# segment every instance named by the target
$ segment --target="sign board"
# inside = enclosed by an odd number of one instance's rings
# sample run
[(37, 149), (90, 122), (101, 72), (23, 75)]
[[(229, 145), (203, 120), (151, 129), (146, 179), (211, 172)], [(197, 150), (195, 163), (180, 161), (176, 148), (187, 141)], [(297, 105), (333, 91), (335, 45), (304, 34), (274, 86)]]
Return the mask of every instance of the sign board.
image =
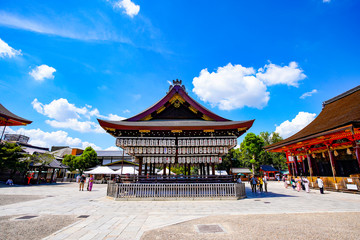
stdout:
[(348, 190), (358, 190), (358, 189), (356, 184), (346, 184)]
[(349, 183), (353, 183), (353, 182), (352, 178), (347, 178), (347, 182)]

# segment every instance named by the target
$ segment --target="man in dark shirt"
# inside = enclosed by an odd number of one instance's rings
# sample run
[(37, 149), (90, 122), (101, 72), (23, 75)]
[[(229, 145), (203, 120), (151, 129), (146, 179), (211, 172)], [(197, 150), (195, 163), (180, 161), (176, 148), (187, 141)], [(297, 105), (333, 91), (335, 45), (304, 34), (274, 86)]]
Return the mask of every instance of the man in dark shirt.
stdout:
[(80, 179), (79, 190), (79, 191), (83, 191), (86, 180), (86, 179), (85, 175), (82, 175)]

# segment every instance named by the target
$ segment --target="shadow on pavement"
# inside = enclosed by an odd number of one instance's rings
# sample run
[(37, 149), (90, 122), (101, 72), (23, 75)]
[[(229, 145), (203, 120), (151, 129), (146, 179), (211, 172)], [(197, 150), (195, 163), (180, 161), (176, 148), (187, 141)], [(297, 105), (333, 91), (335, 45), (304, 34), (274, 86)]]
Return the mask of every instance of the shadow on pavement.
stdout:
[(266, 198), (283, 197), (298, 197), (296, 196), (284, 194), (275, 193), (270, 191), (266, 192), (259, 192), (257, 189), (257, 192), (252, 192), (250, 187), (246, 186), (245, 188), (247, 197), (248, 199), (257, 198)]

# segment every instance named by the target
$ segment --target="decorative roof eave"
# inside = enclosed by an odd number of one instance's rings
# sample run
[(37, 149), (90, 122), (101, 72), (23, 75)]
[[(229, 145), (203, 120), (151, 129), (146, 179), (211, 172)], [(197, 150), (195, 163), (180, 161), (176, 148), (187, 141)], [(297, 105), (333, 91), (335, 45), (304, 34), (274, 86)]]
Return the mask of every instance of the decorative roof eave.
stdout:
[(204, 107), (198, 103), (188, 95), (185, 91), (182, 86), (178, 85), (174, 85), (165, 97), (164, 97), (152, 106), (144, 111), (136, 115), (125, 120), (126, 121), (139, 121), (145, 118), (151, 114), (152, 113), (158, 110), (176, 94), (178, 94), (186, 101), (197, 110), (207, 116), (216, 121), (229, 121), (229, 120), (219, 116)]
[[(352, 132), (355, 126), (359, 126), (357, 125), (352, 124), (334, 129), (324, 132), (316, 134), (302, 138), (293, 140), (293, 141), (281, 143), (281, 142), (266, 146), (263, 148), (267, 151), (278, 152), (282, 152), (287, 151), (295, 147), (297, 148), (308, 145), (317, 144), (322, 142), (327, 141), (332, 138), (336, 137), (336, 135), (340, 135), (340, 138), (344, 133), (345, 132), (349, 132), (348, 136), (349, 135), (353, 137), (353, 133)], [(357, 135), (359, 134), (356, 130), (355, 134)]]
[[(160, 131), (183, 130), (204, 130), (208, 129), (217, 130), (236, 129), (240, 129), (244, 131), (248, 130), (253, 124), (255, 120), (243, 121), (228, 121), (224, 122), (204, 121), (199, 121), (197, 125), (181, 125), (182, 122), (178, 121), (173, 121), (180, 124), (169, 125), (169, 124), (165, 125), (161, 125), (162, 121), (157, 121), (158, 125), (151, 124), (150, 126), (148, 121), (140, 122), (140, 124), (131, 124), (125, 121), (112, 122), (98, 119), (99, 124), (106, 130), (112, 129), (117, 130), (153, 130)], [(170, 121), (166, 123), (172, 123)], [(154, 121), (150, 123), (155, 123)]]
[(265, 148), (267, 150), (273, 150), (282, 147), (286, 146), (316, 137), (325, 135), (330, 133), (334, 133), (342, 130), (338, 130), (348, 126), (356, 128), (360, 126), (360, 109), (359, 105), (360, 97), (360, 85), (327, 101), (324, 102), (322, 111), (320, 113), (314, 120), (301, 130), (293, 135), (277, 143), (270, 145)]
[(22, 118), (14, 114), (7, 109), (1, 104), (0, 105), (0, 126), (5, 126), (3, 125), (10, 126), (17, 126), (26, 125), (32, 123), (32, 121)]

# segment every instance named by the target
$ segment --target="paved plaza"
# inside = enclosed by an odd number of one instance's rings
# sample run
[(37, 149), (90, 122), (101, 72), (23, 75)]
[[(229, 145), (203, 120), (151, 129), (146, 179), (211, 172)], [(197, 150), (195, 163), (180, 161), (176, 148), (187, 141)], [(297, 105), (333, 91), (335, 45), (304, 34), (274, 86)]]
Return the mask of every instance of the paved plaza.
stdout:
[[(47, 225), (52, 225), (47, 231), (43, 230), (38, 234), (29, 234), (28, 239), (37, 239), (41, 238), (50, 239), (164, 239), (164, 235), (169, 239), (242, 239), (246, 232), (254, 232), (266, 229), (275, 234), (285, 230), (279, 226), (289, 226), (285, 228), (294, 234), (293, 226), (299, 226), (298, 230), (309, 234), (311, 228), (315, 234), (318, 227), (320, 231), (334, 233), (337, 239), (342, 236), (346, 239), (355, 239), (360, 233), (358, 220), (360, 216), (360, 195), (347, 193), (327, 192), (323, 195), (314, 189), (309, 193), (295, 191), (289, 188), (285, 189), (281, 182), (270, 182), (268, 188), (270, 193), (252, 193), (247, 183), (247, 192), (248, 198), (240, 200), (174, 201), (115, 201), (106, 197), (106, 185), (95, 185), (92, 192), (78, 191), (78, 185), (74, 183), (34, 186), (28, 186), (0, 187), (0, 200), (4, 203), (0, 205), (0, 228), (16, 226), (18, 232), (27, 231), (26, 227), (42, 228)], [(309, 239), (329, 239), (329, 235), (311, 235)], [(206, 233), (199, 231), (201, 224), (210, 226), (210, 232)], [(13, 234), (6, 229), (5, 233), (0, 230), (0, 239), (4, 239), (6, 233)], [(267, 235), (257, 234), (257, 239), (269, 239)], [(37, 216), (31, 219), (16, 219), (23, 216)], [(288, 239), (305, 239), (298, 235), (294, 237), (289, 235)], [(224, 230), (221, 232), (211, 231), (216, 228)], [(10, 203), (10, 198), (14, 198), (14, 203)], [(286, 239), (285, 235), (279, 235)]]

